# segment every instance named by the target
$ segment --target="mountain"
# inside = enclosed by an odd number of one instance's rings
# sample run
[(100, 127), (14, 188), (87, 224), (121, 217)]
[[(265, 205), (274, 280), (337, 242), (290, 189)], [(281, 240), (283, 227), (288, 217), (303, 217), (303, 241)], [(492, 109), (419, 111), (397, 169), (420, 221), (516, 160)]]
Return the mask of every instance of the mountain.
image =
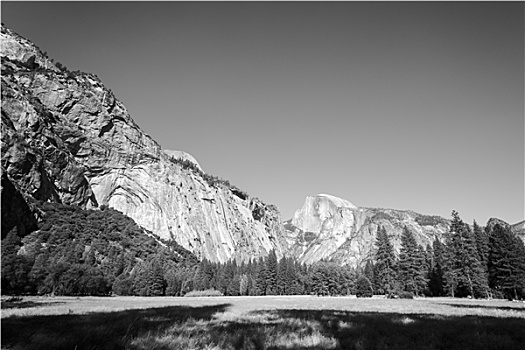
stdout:
[(38, 228), (39, 214), (36, 202), (51, 202), (91, 209), (106, 205), (127, 215), (144, 228), (163, 239), (174, 240), (201, 259), (222, 262), (235, 258), (241, 260), (265, 256), (274, 248), (279, 258), (283, 254), (280, 241), (282, 230), (280, 214), (275, 206), (266, 204), (225, 181), (204, 173), (196, 160), (185, 152), (165, 150), (136, 124), (124, 106), (95, 74), (68, 71), (61, 63), (55, 63), (30, 41), (2, 26), (1, 34), (2, 82), (1, 166), (2, 186), (2, 237), (16, 225), (19, 236), (25, 236)]
[(436, 237), (442, 239), (444, 233), (448, 231), (449, 221), (439, 216), (428, 216), (405, 210), (401, 210), (357, 207), (348, 201), (331, 195), (321, 194), (307, 197), (303, 206), (295, 214), (293, 218), (284, 223), (285, 247), (303, 263), (313, 263), (322, 259), (326, 259), (354, 266), (363, 266), (365, 262), (373, 257), (377, 230), (379, 226), (384, 227), (396, 251), (399, 252), (402, 230), (406, 226), (413, 232), (418, 243), (424, 246), (431, 244)]

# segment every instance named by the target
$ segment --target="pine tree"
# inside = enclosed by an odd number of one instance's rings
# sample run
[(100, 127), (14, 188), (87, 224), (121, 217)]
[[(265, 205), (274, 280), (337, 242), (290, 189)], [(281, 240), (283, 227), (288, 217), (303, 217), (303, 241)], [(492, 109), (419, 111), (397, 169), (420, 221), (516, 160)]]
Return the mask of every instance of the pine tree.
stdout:
[(288, 290), (290, 289), (290, 282), (287, 277), (287, 261), (286, 257), (282, 256), (284, 257), (280, 259), (278, 263), (277, 274), (277, 294), (280, 295), (284, 295), (288, 294)]
[(425, 259), (422, 248), (418, 246), (413, 234), (405, 227), (402, 234), (398, 268), (398, 278), (404, 290), (419, 295), (422, 291), (426, 284), (425, 272), (426, 268)]
[(299, 294), (298, 279), (295, 261), (292, 259), (286, 259), (286, 270), (285, 274), (286, 286), (285, 294), (288, 295), (294, 295)]
[(490, 247), (488, 260), (489, 280), (490, 286), (497, 292), (501, 292), (507, 299), (518, 299), (519, 296), (525, 295), (525, 248), (523, 242), (511, 232), (510, 228), (497, 224), (490, 230)]
[(356, 284), (356, 288), (355, 293), (357, 297), (371, 297), (373, 296), (372, 289), (372, 283), (366, 276), (362, 275), (357, 278)]
[(474, 219), (473, 226), (473, 231), (475, 238), (478, 255), (479, 260), (483, 267), (487, 269), (489, 250), (489, 236), (486, 231), (485, 231), (479, 226)]
[(376, 248), (377, 246), (375, 269), (374, 273), (377, 289), (380, 293), (385, 294), (393, 293), (395, 289), (396, 273), (396, 260), (393, 248), (387, 234), (386, 229), (378, 227), (376, 242)]
[(254, 291), (255, 295), (266, 295), (267, 288), (268, 282), (268, 276), (266, 263), (261, 257), (256, 265), (256, 276), (254, 280)]
[(277, 295), (277, 283), (278, 265), (275, 250), (272, 249), (267, 257), (266, 262), (266, 291), (265, 295)]
[(165, 294), (166, 282), (164, 278), (164, 274), (163, 272), (161, 263), (157, 259), (153, 259), (147, 266), (147, 284), (148, 282), (147, 291), (147, 296), (161, 296)]
[(446, 267), (444, 276), (448, 289), (454, 297), (456, 292), (461, 296), (488, 297), (488, 285), (487, 276), (479, 259), (475, 238), (469, 226), (461, 220), (458, 213), (453, 210), (452, 215), (453, 218), (451, 223), (447, 245), (446, 258)]
[(444, 258), (444, 249), (443, 245), (440, 240), (436, 237), (433, 243), (433, 247), (432, 249), (433, 253), (432, 264), (430, 272), (428, 285), (430, 296), (445, 296), (444, 287), (444, 278), (443, 274)]
[(373, 286), (378, 283), (375, 282), (375, 276), (374, 274), (375, 268), (372, 260), (367, 260), (364, 268), (362, 272), (362, 274), (369, 279), (370, 282), (371, 280), (372, 286)]

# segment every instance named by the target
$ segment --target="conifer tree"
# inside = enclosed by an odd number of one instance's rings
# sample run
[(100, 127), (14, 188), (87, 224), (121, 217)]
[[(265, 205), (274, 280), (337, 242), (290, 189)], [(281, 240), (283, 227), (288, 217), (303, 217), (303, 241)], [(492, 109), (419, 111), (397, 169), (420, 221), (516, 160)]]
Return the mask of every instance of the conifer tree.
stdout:
[(478, 255), (479, 260), (483, 267), (487, 269), (489, 249), (489, 236), (486, 231), (485, 231), (479, 226), (474, 219), (473, 226), (473, 233), (475, 237), (476, 244)]
[(268, 276), (266, 262), (262, 259), (264, 258), (260, 258), (256, 268), (256, 278), (255, 276), (253, 287), (255, 287), (254, 291), (255, 295), (266, 295), (267, 288), (268, 284)]
[(398, 268), (398, 277), (403, 289), (416, 295), (419, 295), (423, 290), (427, 282), (425, 277), (426, 269), (425, 257), (422, 249), (417, 243), (413, 235), (407, 227), (405, 227), (401, 237), (401, 245)]
[(469, 226), (462, 221), (456, 211), (453, 211), (451, 224), (447, 243), (446, 260), (446, 267), (444, 277), (448, 288), (452, 296), (459, 294), (459, 296), (488, 297), (488, 283), (486, 274), (480, 261), (475, 239), (474, 235)]
[(373, 295), (372, 283), (371, 282), (366, 276), (362, 275), (357, 278), (356, 284), (356, 288), (355, 293), (357, 297), (372, 297)]
[(377, 246), (375, 269), (374, 273), (377, 289), (380, 293), (385, 294), (393, 293), (395, 289), (396, 273), (396, 260), (394, 251), (389, 239), (385, 228), (378, 228), (376, 242), (376, 248)]
[(489, 280), (490, 286), (497, 292), (501, 292), (507, 299), (517, 299), (521, 296), (525, 296), (525, 248), (523, 242), (511, 232), (510, 227), (497, 224), (490, 230), (490, 246), (488, 262)]
[(290, 289), (290, 281), (288, 280), (286, 270), (287, 272), (287, 261), (286, 257), (282, 256), (284, 257), (280, 259), (278, 263), (277, 274), (277, 294), (280, 295), (284, 295), (288, 294), (288, 290)]
[(265, 295), (273, 295), (277, 294), (277, 281), (278, 265), (275, 250), (272, 249), (267, 257), (266, 264), (266, 291)]
[(444, 279), (443, 275), (444, 257), (444, 249), (443, 245), (440, 240), (436, 237), (434, 241), (432, 250), (433, 254), (431, 270), (430, 270), (428, 286), (429, 292), (431, 296), (444, 296)]
[(362, 272), (363, 275), (369, 279), (369, 280), (372, 284), (372, 286), (376, 285), (374, 272), (375, 270), (374, 264), (372, 260), (367, 260), (365, 264), (365, 266)]

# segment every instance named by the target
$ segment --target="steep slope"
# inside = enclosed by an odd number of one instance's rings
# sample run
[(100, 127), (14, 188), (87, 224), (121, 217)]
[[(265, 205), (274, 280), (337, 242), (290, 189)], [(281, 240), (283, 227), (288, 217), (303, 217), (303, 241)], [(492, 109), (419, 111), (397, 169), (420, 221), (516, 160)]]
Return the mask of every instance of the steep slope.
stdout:
[(285, 222), (286, 247), (302, 262), (311, 263), (324, 259), (328, 259), (354, 266), (363, 266), (364, 262), (373, 256), (376, 234), (379, 226), (385, 227), (395, 250), (399, 252), (402, 230), (406, 226), (414, 233), (418, 243), (424, 246), (432, 243), (436, 236), (441, 238), (448, 229), (448, 220), (435, 216), (426, 216), (411, 211), (371, 208), (359, 208), (347, 201), (333, 196), (323, 195), (307, 197), (303, 207), (296, 212), (293, 219)]
[(276, 207), (265, 204), (223, 181), (218, 180), (203, 173), (195, 159), (184, 153), (166, 151), (135, 124), (125, 107), (101, 82), (96, 75), (79, 72), (71, 72), (49, 59), (32, 43), (6, 28), (2, 27), (2, 215), (11, 218), (4, 223), (2, 219), (2, 234), (17, 225), (19, 232), (28, 233), (34, 229), (35, 215), (34, 200), (71, 204), (89, 208), (107, 205), (129, 216), (146, 229), (165, 239), (173, 239), (200, 258), (223, 262), (232, 258), (245, 259), (267, 255), (272, 248), (281, 256), (282, 250), (279, 242), (281, 234), (280, 215)]

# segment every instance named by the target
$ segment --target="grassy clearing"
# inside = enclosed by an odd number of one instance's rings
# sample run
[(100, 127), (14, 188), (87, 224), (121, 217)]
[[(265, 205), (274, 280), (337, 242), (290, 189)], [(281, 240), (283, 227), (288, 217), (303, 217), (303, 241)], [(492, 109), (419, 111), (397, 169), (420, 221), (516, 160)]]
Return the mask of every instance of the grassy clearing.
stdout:
[[(254, 349), (495, 349), (523, 349), (525, 342), (525, 304), (502, 301), (447, 299), (389, 300), (383, 299), (322, 298), (302, 297), (141, 298), (135, 297), (103, 298), (29, 298), (11, 302), (8, 308), (2, 308), (2, 349)], [(15, 308), (12, 304), (17, 302), (28, 307)]]

